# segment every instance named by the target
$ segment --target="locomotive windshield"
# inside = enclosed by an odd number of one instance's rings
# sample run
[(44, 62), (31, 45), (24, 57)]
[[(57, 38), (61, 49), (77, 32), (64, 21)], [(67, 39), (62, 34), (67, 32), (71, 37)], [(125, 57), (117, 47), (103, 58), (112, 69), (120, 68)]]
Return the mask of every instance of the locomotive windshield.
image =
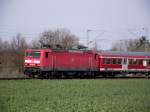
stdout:
[(26, 52), (26, 56), (29, 57), (27, 56), (39, 58), (41, 53), (39, 52)]

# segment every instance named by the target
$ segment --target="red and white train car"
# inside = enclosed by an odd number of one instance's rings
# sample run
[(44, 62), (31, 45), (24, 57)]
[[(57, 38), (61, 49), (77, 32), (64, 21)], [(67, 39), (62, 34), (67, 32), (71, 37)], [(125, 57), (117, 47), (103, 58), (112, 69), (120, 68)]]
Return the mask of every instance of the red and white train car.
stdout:
[(102, 51), (99, 53), (100, 57), (100, 71), (106, 73), (104, 72), (122, 73), (120, 72), (133, 73), (149, 73), (150, 71), (150, 53), (144, 52), (126, 52), (110, 51)]

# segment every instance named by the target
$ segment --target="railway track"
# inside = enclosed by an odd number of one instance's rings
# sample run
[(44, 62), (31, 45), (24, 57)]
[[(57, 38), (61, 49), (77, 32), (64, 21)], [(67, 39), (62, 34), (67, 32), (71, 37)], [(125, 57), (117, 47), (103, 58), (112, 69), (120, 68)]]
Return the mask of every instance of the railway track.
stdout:
[(110, 79), (117, 80), (121, 79), (119, 80), (132, 79), (150, 79), (150, 77), (106, 77), (108, 78), (102, 77), (90, 78), (86, 77), (88, 78), (48, 78), (50, 79), (42, 78), (44, 79), (38, 78), (0, 78), (0, 80), (32, 80), (30, 79), (35, 80), (46, 80), (57, 79), (61, 79), (59, 80), (64, 79), (107, 79), (105, 80)]
[(23, 80), (30, 79), (32, 78), (0, 78), (0, 80)]

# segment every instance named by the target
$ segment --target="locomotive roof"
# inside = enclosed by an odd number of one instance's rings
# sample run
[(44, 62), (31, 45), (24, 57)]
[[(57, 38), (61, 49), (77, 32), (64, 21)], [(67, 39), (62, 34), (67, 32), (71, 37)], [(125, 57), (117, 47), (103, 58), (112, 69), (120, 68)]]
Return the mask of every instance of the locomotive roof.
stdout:
[(84, 49), (52, 49), (52, 51), (57, 51), (62, 52), (60, 51), (64, 52), (65, 50), (65, 52), (74, 51), (79, 51), (88, 52), (92, 52), (92, 50)]
[(100, 51), (100, 53), (102, 53), (104, 55), (118, 55), (131, 56), (150, 56), (150, 52), (135, 52), (121, 51)]

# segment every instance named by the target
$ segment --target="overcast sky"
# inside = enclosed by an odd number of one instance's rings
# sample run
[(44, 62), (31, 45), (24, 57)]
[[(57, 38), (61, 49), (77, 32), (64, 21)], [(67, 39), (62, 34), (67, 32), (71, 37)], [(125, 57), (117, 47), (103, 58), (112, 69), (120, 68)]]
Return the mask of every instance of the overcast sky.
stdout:
[(100, 45), (100, 47), (105, 47), (111, 44), (106, 45), (104, 41), (109, 40), (111, 43), (113, 39), (134, 38), (139, 35), (145, 35), (146, 33), (142, 28), (146, 28), (150, 29), (150, 0), (0, 0), (0, 37), (12, 37), (15, 33), (20, 32), (29, 37), (36, 37), (41, 32), (48, 29), (65, 28), (69, 29), (73, 33), (80, 37), (82, 42), (85, 43), (86, 33), (86, 29), (99, 30), (97, 31), (90, 32), (90, 40), (97, 38), (102, 40), (97, 41)]

